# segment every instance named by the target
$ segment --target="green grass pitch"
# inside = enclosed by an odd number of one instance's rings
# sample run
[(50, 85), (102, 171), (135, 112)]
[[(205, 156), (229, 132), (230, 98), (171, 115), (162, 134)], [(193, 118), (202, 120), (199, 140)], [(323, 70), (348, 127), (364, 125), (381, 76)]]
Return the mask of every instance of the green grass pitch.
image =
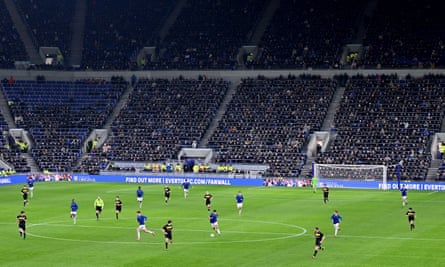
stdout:
[[(443, 192), (424, 192), (408, 191), (409, 206), (417, 212), (416, 229), (411, 232), (405, 214), (408, 207), (402, 207), (400, 195), (398, 191), (356, 190), (331, 188), (329, 204), (323, 204), (321, 189), (314, 193), (308, 188), (275, 188), (253, 187), (211, 186), (198, 185), (191, 188), (189, 198), (184, 199), (182, 189), (179, 185), (172, 185), (172, 197), (167, 206), (163, 201), (163, 185), (141, 185), (145, 193), (142, 211), (148, 217), (147, 228), (156, 230), (156, 237), (143, 233), (140, 241), (136, 240), (136, 213), (139, 209), (135, 194), (138, 184), (100, 183), (36, 183), (34, 195), (25, 209), (28, 217), (28, 235), (26, 241), (19, 237), (15, 220), (20, 211), (24, 209), (20, 193), (21, 185), (0, 186), (0, 240), (1, 249), (0, 266), (225, 266), (417, 266), (445, 266), (444, 244), (445, 240), (445, 201)], [(203, 196), (206, 190), (213, 194), (212, 208), (217, 209), (222, 236), (210, 238), (212, 231), (208, 221), (208, 212), (204, 204)], [(317, 225), (326, 236), (324, 244), (327, 250), (319, 252), (316, 259), (311, 258), (314, 247), (313, 229)], [(161, 228), (170, 218), (174, 223), (174, 242), (166, 252)], [(334, 239), (330, 216), (336, 208), (343, 217), (339, 236)], [(105, 200), (105, 208), (99, 221), (96, 220), (93, 202), (98, 195)], [(70, 202), (73, 197), (79, 203), (78, 220), (75, 226), (69, 216)], [(239, 189), (245, 196), (244, 208), (241, 216), (236, 212), (235, 195)], [(123, 200), (123, 209), (118, 221), (114, 218), (114, 198), (117, 194)]]

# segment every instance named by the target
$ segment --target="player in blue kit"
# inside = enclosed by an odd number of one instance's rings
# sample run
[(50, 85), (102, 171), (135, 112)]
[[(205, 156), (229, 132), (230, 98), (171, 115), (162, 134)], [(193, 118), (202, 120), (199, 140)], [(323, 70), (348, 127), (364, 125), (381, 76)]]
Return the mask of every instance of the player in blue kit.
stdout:
[(340, 224), (342, 220), (342, 216), (339, 214), (337, 210), (334, 210), (334, 212), (331, 216), (330, 218), (332, 223), (333, 223), (334, 231), (334, 237), (337, 237), (338, 232), (340, 229)]
[(218, 218), (219, 216), (215, 209), (209, 216), (209, 221), (213, 230), (219, 235), (221, 234), (218, 223)]
[(73, 223), (76, 224), (77, 220), (77, 215), (78, 205), (75, 201), (75, 199), (72, 199), (70, 207), (71, 209), (70, 213), (70, 217), (73, 219)]
[(407, 200), (407, 193), (408, 189), (407, 189), (404, 184), (400, 190), (402, 198), (402, 207), (403, 207), (408, 203)]
[(145, 223), (148, 219), (148, 217), (143, 215), (142, 215), (141, 211), (137, 211), (137, 215), (136, 219), (139, 225), (137, 229), (136, 227), (137, 235), (137, 240), (140, 240), (140, 232), (143, 231), (147, 233), (150, 233), (153, 237), (155, 234), (155, 232), (147, 229)]
[(184, 198), (187, 198), (188, 196), (190, 186), (191, 188), (191, 183), (186, 179), (185, 180), (182, 184), (183, 189), (184, 193)]
[(235, 197), (236, 201), (236, 203), (239, 215), (241, 215), (242, 210), (243, 206), (244, 197), (242, 193), (241, 192), (240, 190)]
[(29, 191), (31, 199), (33, 197), (34, 183), (34, 179), (31, 177), (29, 177), (27, 181)]
[(139, 204), (139, 208), (142, 208), (142, 204), (143, 200), (144, 192), (141, 188), (141, 186), (138, 186), (138, 188), (136, 192), (137, 200), (137, 201)]

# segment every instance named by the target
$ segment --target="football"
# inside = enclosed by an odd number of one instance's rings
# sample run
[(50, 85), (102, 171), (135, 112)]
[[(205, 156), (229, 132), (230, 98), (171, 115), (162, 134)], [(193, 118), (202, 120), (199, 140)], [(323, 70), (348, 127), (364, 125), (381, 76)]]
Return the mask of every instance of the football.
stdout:
[(211, 232), (210, 237), (214, 238), (212, 237), (214, 237), (216, 236), (212, 233)]

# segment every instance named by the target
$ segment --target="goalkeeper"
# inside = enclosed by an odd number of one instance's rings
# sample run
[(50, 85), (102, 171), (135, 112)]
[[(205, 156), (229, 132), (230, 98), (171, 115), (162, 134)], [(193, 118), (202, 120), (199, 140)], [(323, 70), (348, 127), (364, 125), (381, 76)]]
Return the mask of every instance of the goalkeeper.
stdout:
[(314, 194), (315, 193), (317, 189), (318, 183), (318, 179), (315, 175), (311, 180), (311, 185), (313, 189)]

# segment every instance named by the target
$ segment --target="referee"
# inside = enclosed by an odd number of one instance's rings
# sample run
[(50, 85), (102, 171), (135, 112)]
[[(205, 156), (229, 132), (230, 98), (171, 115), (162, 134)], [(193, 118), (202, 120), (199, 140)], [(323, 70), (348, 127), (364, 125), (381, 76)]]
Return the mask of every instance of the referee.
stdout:
[(94, 200), (94, 204), (96, 211), (96, 216), (97, 220), (99, 220), (99, 216), (104, 208), (104, 203), (103, 198), (102, 200), (100, 196), (99, 195), (95, 201)]

